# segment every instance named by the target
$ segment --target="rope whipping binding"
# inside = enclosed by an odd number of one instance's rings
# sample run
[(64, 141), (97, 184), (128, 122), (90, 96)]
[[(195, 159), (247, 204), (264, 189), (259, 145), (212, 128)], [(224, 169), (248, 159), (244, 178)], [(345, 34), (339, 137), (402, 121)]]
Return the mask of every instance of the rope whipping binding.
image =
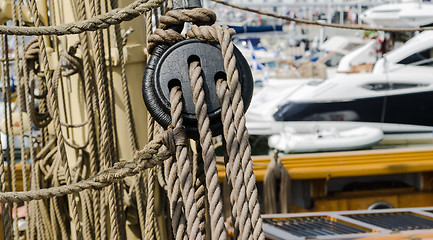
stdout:
[[(55, 26), (42, 27), (38, 15), (39, 10), (34, 1), (30, 1), (30, 8), (37, 27), (22, 27), (21, 21), (14, 21), (14, 26), (0, 26), (0, 33), (20, 35), (37, 35), (41, 37), (25, 44), (24, 37), (16, 47), (25, 50), (16, 54), (18, 84), (17, 89), (23, 112), (29, 112), (31, 123), (37, 128), (29, 130), (31, 144), (28, 154), (23, 154), (22, 161), (30, 160), (31, 182), (22, 192), (7, 190), (7, 181), (16, 183), (16, 179), (7, 178), (2, 166), (1, 178), (3, 187), (0, 196), (0, 202), (6, 204), (28, 202), (27, 218), (28, 228), (26, 234), (27, 238), (50, 239), (66, 238), (75, 235), (80, 239), (125, 238), (124, 231), (123, 198), (112, 198), (124, 194), (134, 196), (130, 192), (139, 187), (145, 186), (147, 194), (152, 193), (155, 170), (162, 186), (167, 186), (171, 207), (174, 236), (186, 239), (212, 237), (218, 239), (228, 239), (224, 221), (221, 191), (218, 181), (212, 134), (209, 128), (200, 61), (191, 62), (190, 75), (199, 124), (200, 140), (197, 144), (201, 157), (193, 160), (191, 156), (191, 147), (182, 128), (181, 111), (181, 90), (173, 87), (173, 127), (156, 136), (142, 150), (137, 151), (136, 131), (126, 84), (124, 59), (121, 63), (124, 103), (127, 109), (130, 146), (135, 157), (129, 161), (118, 161), (112, 123), (115, 116), (111, 103), (113, 99), (113, 85), (106, 84), (111, 67), (105, 65), (104, 40), (108, 37), (99, 30), (124, 21), (132, 19), (146, 12), (155, 14), (163, 11), (151, 11), (159, 7), (165, 9), (171, 4), (160, 1), (137, 1), (124, 8), (111, 10), (103, 14), (99, 3), (93, 2), (89, 6), (78, 0), (75, 5), (77, 22)], [(168, 27), (172, 25), (183, 25), (186, 21), (201, 25), (215, 23), (215, 13), (204, 9), (195, 9), (182, 11), (167, 11), (164, 16), (155, 16), (160, 22), (159, 27), (149, 39), (149, 49), (162, 42), (172, 44), (187, 38), (197, 38), (201, 41), (219, 43), (223, 50), (223, 57), (226, 61), (227, 79), (220, 79), (221, 83), (228, 83), (225, 92), (226, 99), (221, 104), (226, 115), (222, 117), (225, 128), (238, 131), (235, 140), (229, 139), (236, 147), (230, 149), (227, 166), (237, 166), (226, 173), (234, 192), (231, 197), (232, 217), (235, 222), (235, 237), (245, 239), (263, 239), (259, 209), (249, 147), (245, 142), (247, 135), (242, 117), (243, 105), (237, 80), (233, 45), (230, 41), (232, 30), (215, 26), (195, 26), (185, 37)], [(83, 90), (79, 98), (83, 99), (87, 119), (79, 123), (69, 123), (71, 118), (67, 113), (62, 111), (67, 100), (67, 82), (75, 79)], [(17, 230), (12, 231), (12, 211), (10, 207), (3, 207), (6, 239), (19, 238)], [(79, 34), (79, 41), (66, 49), (55, 36), (44, 37), (40, 35)], [(131, 185), (126, 190), (123, 181), (126, 177), (141, 173), (144, 169), (151, 169), (143, 176), (145, 184)], [(140, 234), (159, 238), (158, 224), (146, 220), (146, 225)], [(78, 128), (86, 132), (84, 143), (77, 143), (69, 137), (73, 129)], [(57, 50), (58, 64), (54, 67), (49, 60), (48, 45)], [(116, 44), (123, 46), (126, 41), (119, 33), (119, 28), (115, 27)], [(69, 149), (77, 156), (78, 162), (71, 166)], [(165, 161), (166, 179), (157, 168)], [(24, 129), (21, 129), (21, 148), (25, 150)], [(153, 206), (149, 205), (144, 211), (152, 218)], [(54, 8), (59, 2), (50, 1), (49, 11), (54, 13)], [(89, 10), (95, 16), (87, 21), (84, 17)], [(7, 54), (3, 57), (3, 64), (8, 65), (10, 60)], [(18, 1), (18, 15), (22, 15), (22, 2)], [(245, 153), (235, 154), (233, 149), (246, 149)], [(2, 45), (7, 49), (8, 37), (2, 36), (5, 40)], [(5, 73), (4, 79), (9, 83), (10, 75)], [(233, 137), (226, 129), (223, 136)], [(89, 39), (85, 31), (94, 31)], [(8, 104), (13, 102), (8, 95), (5, 99)], [(110, 211), (109, 218), (105, 219), (106, 209)], [(108, 186), (109, 192), (98, 191)], [(149, 194), (148, 202), (152, 205), (152, 198)], [(71, 214), (72, 223), (68, 218), (67, 212)], [(52, 123), (55, 131), (49, 130)], [(111, 2), (112, 9), (118, 7)], [(28, 175), (23, 168), (24, 178)], [(95, 129), (101, 123), (102, 129)], [(212, 229), (206, 230), (208, 223)], [(77, 48), (81, 53), (76, 56)], [(40, 113), (35, 109), (38, 104)], [(9, 113), (13, 112), (9, 104)], [(40, 132), (39, 137), (32, 136)]]
[[(234, 30), (216, 25), (208, 26), (196, 26), (205, 24), (209, 25), (215, 22), (215, 14), (207, 9), (198, 8), (189, 10), (170, 11), (160, 18), (161, 25), (149, 38), (149, 53), (158, 45), (162, 43), (172, 45), (182, 40), (196, 38), (203, 42), (220, 43), (224, 65), (227, 77), (218, 80), (217, 92), (223, 92), (220, 102), (222, 113), (221, 118), (224, 128), (224, 138), (230, 143), (227, 152), (229, 157), (226, 167), (226, 173), (232, 192), (230, 197), (232, 208), (232, 218), (235, 222), (235, 229), (234, 234), (236, 239), (264, 239), (260, 210), (252, 165), (250, 149), (245, 124), (244, 112), (238, 73), (236, 66), (236, 59), (233, 53), (234, 46), (231, 40)], [(182, 126), (182, 91), (179, 86), (175, 86), (170, 89), (171, 118), (177, 152), (177, 163), (171, 159), (166, 162), (166, 171), (169, 198), (171, 203), (173, 226), (173, 234), (178, 238), (184, 238), (185, 230), (189, 235), (188, 237), (198, 238), (196, 224), (204, 219), (197, 216), (197, 197), (192, 198), (191, 193), (195, 190), (191, 180), (191, 159), (188, 159), (186, 151), (188, 147), (185, 130)], [(203, 88), (202, 70), (199, 59), (189, 63), (189, 75), (198, 124), (199, 142), (203, 162), (202, 166), (205, 173), (205, 184), (208, 204), (212, 237), (216, 239), (224, 239), (228, 237), (224, 222), (223, 205), (220, 186), (218, 182), (215, 156), (207, 109), (206, 97)], [(171, 27), (182, 24), (187, 21), (194, 24), (184, 37)], [(183, 171), (176, 171), (177, 164), (183, 164)], [(179, 208), (184, 213), (185, 217), (179, 215)], [(201, 230), (201, 235), (207, 232)]]
[[(13, 36), (2, 35), (3, 56), (1, 60), (4, 69), (15, 63), (16, 86), (11, 86), (11, 71), (3, 71), (4, 103), (7, 110), (7, 131), (10, 141), (4, 143), (7, 148), (8, 168), (1, 167), (2, 197), (4, 229), (6, 239), (17, 239), (23, 237), (23, 230), (18, 228), (18, 206), (25, 205), (26, 212), (25, 217), (26, 222), (25, 237), (32, 239), (65, 239), (73, 237), (89, 239), (126, 238), (124, 220), (124, 191), (133, 191), (125, 188), (123, 182), (126, 177), (135, 175), (149, 168), (161, 165), (163, 161), (171, 156), (173, 151), (167, 150), (163, 143), (171, 141), (158, 135), (143, 148), (137, 146), (131, 153), (134, 157), (131, 161), (118, 161), (113, 152), (104, 157), (98, 154), (104, 142), (100, 131), (95, 128), (107, 116), (115, 116), (114, 110), (100, 111), (101, 99), (114, 104), (114, 86), (102, 86), (106, 97), (97, 96), (96, 70), (95, 65), (108, 69), (100, 74), (98, 79), (105, 79), (113, 73), (109, 66), (105, 68), (104, 54), (90, 55), (93, 45), (85, 32), (90, 30), (82, 27), (79, 41), (69, 45), (66, 40), (50, 36), (30, 39), (14, 35), (15, 56), (10, 56), (8, 46)], [(146, 12), (151, 13), (153, 8), (166, 5), (165, 1), (137, 1), (124, 8), (116, 9), (118, 5), (105, 3), (106, 13), (101, 14), (100, 3), (93, 1), (95, 6), (85, 5), (83, 1), (78, 1), (74, 6), (76, 17), (95, 30), (101, 28), (86, 20), (86, 12), (95, 12), (95, 17), (100, 23), (109, 18), (105, 28), (113, 24), (132, 19)], [(41, 31), (39, 15), (40, 10), (33, 0), (26, 4), (17, 0), (12, 6), (14, 11), (12, 24), (0, 27), (23, 29), (23, 7), (29, 7), (37, 26), (31, 28)], [(83, 100), (85, 109), (82, 122), (71, 121), (72, 117), (65, 109), (71, 89), (75, 82), (82, 91), (78, 91), (78, 101)], [(14, 164), (14, 147), (20, 142), (24, 191), (17, 191), (16, 186), (17, 181)], [(55, 7), (62, 7), (62, 2), (50, 1), (47, 9), (50, 13), (48, 25), (55, 25)], [(106, 186), (114, 187), (113, 194), (118, 202), (109, 202), (101, 189)], [(23, 118), (26, 111), (33, 126), (28, 130), (23, 129)], [(120, 28), (115, 28), (117, 45), (126, 43), (125, 35), (120, 37)], [(131, 103), (128, 94), (128, 88), (123, 88), (124, 105), (128, 108)], [(76, 130), (83, 131), (84, 141), (71, 137), (71, 132)], [(12, 128), (19, 127), (21, 141), (14, 140)], [(116, 218), (105, 219), (103, 210), (109, 207), (114, 209), (109, 213)], [(120, 58), (123, 84), (127, 81), (124, 69), (125, 60)], [(13, 111), (20, 111), (20, 120), (15, 122), (12, 117)], [(103, 49), (108, 35), (102, 34), (99, 41)], [(16, 87), (19, 103), (11, 95), (12, 87)], [(130, 131), (130, 139), (137, 138), (133, 124)], [(106, 227), (117, 223), (118, 227), (110, 228), (117, 231), (109, 233)], [(129, 124), (134, 122), (130, 108), (127, 116)], [(109, 157), (115, 160), (111, 167), (106, 168), (105, 162), (112, 162)], [(108, 47), (108, 56), (115, 49)], [(76, 163), (71, 163), (70, 158), (76, 158)], [(46, 49), (55, 49), (53, 54)], [(47, 26), (51, 30), (58, 27)], [(26, 30), (26, 35), (34, 35)], [(52, 61), (56, 56), (58, 61)], [(54, 131), (50, 131), (54, 125)], [(70, 26), (77, 24), (73, 22)], [(76, 57), (77, 48), (79, 52)]]

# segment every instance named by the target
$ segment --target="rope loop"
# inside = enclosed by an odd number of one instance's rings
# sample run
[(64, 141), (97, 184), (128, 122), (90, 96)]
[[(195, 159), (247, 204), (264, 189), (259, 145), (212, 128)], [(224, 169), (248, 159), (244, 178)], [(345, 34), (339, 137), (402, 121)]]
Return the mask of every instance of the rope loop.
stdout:
[(210, 10), (202, 8), (197, 8), (193, 9), (189, 9), (176, 11), (173, 10), (168, 12), (163, 16), (160, 17), (161, 25), (155, 31), (148, 39), (148, 52), (152, 53), (155, 47), (160, 44), (165, 44), (172, 45), (180, 41), (185, 40), (185, 36), (184, 36), (170, 27), (182, 25), (186, 22), (190, 22), (197, 25), (209, 25), (214, 24), (216, 20), (216, 16), (214, 12)]
[(27, 201), (46, 199), (54, 197), (59, 197), (68, 194), (78, 193), (88, 189), (100, 189), (125, 178), (126, 177), (135, 175), (146, 169), (151, 168), (162, 163), (162, 162), (171, 157), (174, 153), (168, 149), (168, 146), (164, 145), (162, 136), (158, 135), (155, 139), (148, 143), (142, 150), (138, 151), (135, 157), (129, 161), (116, 162), (112, 167), (102, 171), (88, 179), (66, 185), (29, 191), (19, 192), (0, 192), (0, 203)]
[(207, 9), (201, 8), (196, 8), (194, 9), (188, 9), (177, 11), (173, 10), (166, 13), (166, 15), (160, 17), (160, 23), (161, 21), (160, 29), (166, 29), (172, 26), (179, 25), (183, 25), (186, 21), (198, 25), (211, 25), (215, 23), (216, 19), (216, 14), (212, 11)]

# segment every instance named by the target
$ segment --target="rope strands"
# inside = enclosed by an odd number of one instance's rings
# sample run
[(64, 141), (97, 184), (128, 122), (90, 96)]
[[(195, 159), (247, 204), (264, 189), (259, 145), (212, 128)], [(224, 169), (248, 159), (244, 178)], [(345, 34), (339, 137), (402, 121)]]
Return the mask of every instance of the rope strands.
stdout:
[[(18, 229), (17, 218), (13, 218), (11, 205), (18, 206), (23, 202), (28, 207), (26, 219), (27, 227), (26, 237), (30, 239), (126, 239), (132, 233), (147, 239), (165, 239), (173, 236), (177, 239), (229, 239), (224, 219), (232, 216), (236, 229), (235, 237), (241, 239), (262, 239), (261, 221), (249, 148), (245, 141), (248, 136), (244, 127), (243, 107), (234, 59), (229, 30), (215, 27), (200, 28), (212, 37), (195, 34), (181, 35), (178, 31), (187, 21), (200, 26), (213, 24), (217, 18), (212, 11), (200, 8), (187, 10), (169, 11), (173, 3), (160, 0), (138, 0), (120, 9), (116, 0), (95, 0), (64, 2), (48, 1), (46, 8), (32, 0), (28, 4), (36, 27), (23, 27), (20, 1), (14, 3), (14, 27), (0, 25), (3, 44), (2, 65), (13, 59), (17, 67), (19, 108), (14, 107), (9, 72), (3, 73), (8, 135), (12, 135), (15, 126), (11, 116), (15, 108), (28, 113), (31, 122), (29, 144), (24, 139), (23, 116), (20, 116), (21, 151), (28, 149), (28, 154), (21, 152), (24, 178), (26, 178), (26, 160), (30, 160), (31, 182), (25, 184), (22, 192), (17, 192), (15, 174), (6, 175), (4, 166), (0, 166), (1, 201), (6, 239), (19, 238), (23, 231)], [(217, 172), (212, 133), (209, 127), (208, 105), (201, 63), (199, 58), (188, 62), (190, 85), (193, 95), (192, 103), (197, 119), (199, 142), (191, 142), (184, 127), (183, 112), (185, 105), (181, 86), (170, 86), (171, 126), (166, 130), (154, 130), (160, 128), (149, 115), (147, 131), (142, 131), (133, 105), (136, 89), (132, 88), (129, 70), (135, 63), (128, 62), (131, 47), (147, 46), (149, 53), (157, 44), (173, 44), (188, 38), (197, 38), (203, 41), (221, 44), (226, 65), (227, 79), (221, 79), (221, 84), (225, 84), (223, 109), (224, 135), (229, 145), (226, 150), (230, 158), (226, 166), (233, 191), (228, 208), (232, 207), (231, 216), (224, 216), (222, 194)], [(142, 15), (147, 14), (141, 21), (146, 24), (149, 43), (136, 43), (135, 35), (122, 34), (121, 23)], [(14, 34), (16, 56), (9, 59), (6, 34)], [(12, 139), (6, 143), (9, 150), (8, 166), (12, 167), (11, 147), (14, 143)], [(29, 41), (23, 37), (18, 42), (18, 35), (33, 35), (39, 36)], [(148, 142), (142, 149), (139, 143), (146, 141), (139, 134), (148, 134)], [(72, 13), (65, 17), (60, 11), (72, 7)], [(196, 148), (198, 156), (193, 159), (192, 148)], [(158, 27), (152, 35), (153, 20)], [(80, 34), (76, 36), (56, 37), (65, 34)], [(135, 216), (135, 223), (125, 224)], [(117, 49), (110, 47), (114, 39)], [(246, 153), (235, 153), (244, 149)], [(72, 113), (71, 108), (79, 109)]]
[(153, 167), (156, 165), (161, 163), (172, 155), (172, 151), (163, 146), (163, 142), (171, 141), (169, 136), (161, 137), (163, 136), (159, 136), (154, 140), (148, 143), (142, 150), (138, 151), (133, 160), (118, 162), (108, 169), (100, 171), (97, 175), (84, 180), (66, 185), (33, 191), (21, 192), (4, 192), (0, 193), (0, 203), (26, 201), (46, 199), (56, 196), (57, 197), (69, 194), (77, 193), (87, 189), (99, 189), (108, 186), (112, 183), (119, 181), (125, 177), (134, 175), (145, 169)]
[[(187, 232), (190, 239), (201, 239), (202, 237), (199, 227), (200, 223), (197, 212), (197, 206), (194, 197), (195, 190), (193, 185), (192, 166), (191, 160), (189, 159), (186, 132), (182, 131), (183, 127), (183, 119), (181, 115), (183, 105), (180, 96), (181, 94), (179, 86), (172, 88), (173, 93), (171, 100), (172, 125), (175, 127), (175, 135), (177, 167), (177, 175), (179, 176), (182, 198), (184, 199), (185, 213), (187, 221)], [(178, 100), (174, 98), (178, 96)]]
[(227, 239), (227, 232), (224, 223), (223, 211), (222, 194), (218, 181), (218, 175), (216, 165), (216, 160), (212, 143), (212, 134), (209, 125), (210, 120), (207, 114), (207, 105), (205, 101), (205, 94), (203, 88), (203, 79), (201, 75), (201, 68), (198, 61), (194, 61), (190, 63), (190, 74), (191, 86), (193, 89), (193, 97), (196, 113), (198, 120), (198, 129), (200, 137), (200, 143), (202, 147), (202, 155), (204, 163), (204, 168), (206, 175), (206, 185), (208, 192), (208, 199), (210, 211), (211, 225), (213, 234), (216, 239)]
[(90, 19), (54, 26), (19, 27), (6, 26), (2, 25), (0, 27), (0, 34), (15, 35), (40, 36), (41, 35), (55, 35), (78, 34), (87, 31), (93, 31), (103, 29), (122, 22), (131, 20), (156, 7), (161, 5), (164, 0), (136, 0), (136, 1), (121, 9), (115, 9), (111, 11), (94, 17)]

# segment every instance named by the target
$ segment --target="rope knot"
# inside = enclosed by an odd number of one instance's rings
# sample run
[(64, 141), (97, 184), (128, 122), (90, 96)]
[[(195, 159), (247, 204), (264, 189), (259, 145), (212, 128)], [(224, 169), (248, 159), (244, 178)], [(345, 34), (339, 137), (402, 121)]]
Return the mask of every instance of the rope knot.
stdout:
[(162, 29), (166, 29), (172, 26), (178, 25), (182, 25), (186, 22), (188, 22), (199, 25), (210, 25), (215, 23), (216, 19), (216, 14), (212, 11), (207, 9), (201, 8), (196, 8), (194, 9), (188, 9), (177, 11), (168, 11), (165, 15), (160, 17), (161, 26), (159, 27)]
[(173, 128), (172, 126), (169, 126), (166, 131), (165, 131), (161, 133), (162, 137), (162, 141), (165, 146), (166, 146), (169, 151), (169, 152), (174, 153), (176, 148), (174, 137), (174, 133)]
[(174, 153), (176, 149), (176, 147), (181, 146), (187, 146), (187, 140), (186, 135), (187, 135), (185, 127), (183, 125), (175, 127), (174, 128), (171, 124), (167, 129), (167, 130), (162, 133), (163, 144), (165, 145), (170, 152)]
[(223, 41), (227, 41), (226, 39), (232, 40), (231, 39), (231, 37), (235, 34), (235, 30), (226, 26), (220, 26), (215, 24), (211, 26), (199, 26), (193, 25), (187, 32), (187, 38), (192, 39), (190, 38), (195, 38), (200, 40), (201, 41), (206, 41), (215, 43), (220, 43)]
[(60, 60), (61, 66), (65, 68), (66, 70), (62, 75), (66, 77), (72, 75), (76, 73), (81, 72), (82, 68), (82, 64), (81, 59), (76, 56), (75, 55), (77, 51), (77, 46), (75, 45), (69, 48), (67, 52), (65, 51), (61, 51), (60, 56)]
[(152, 53), (155, 47), (160, 44), (165, 44), (172, 45), (176, 43), (185, 39), (183, 35), (173, 29), (169, 29), (170, 27), (177, 26), (183, 26), (184, 22), (189, 22), (198, 25), (209, 25), (214, 24), (216, 20), (216, 16), (214, 12), (210, 10), (202, 8), (194, 8), (196, 9), (191, 9), (176, 11), (168, 11), (165, 15), (160, 17), (161, 24), (159, 28), (155, 30), (153, 34), (149, 36), (148, 41), (148, 52)]

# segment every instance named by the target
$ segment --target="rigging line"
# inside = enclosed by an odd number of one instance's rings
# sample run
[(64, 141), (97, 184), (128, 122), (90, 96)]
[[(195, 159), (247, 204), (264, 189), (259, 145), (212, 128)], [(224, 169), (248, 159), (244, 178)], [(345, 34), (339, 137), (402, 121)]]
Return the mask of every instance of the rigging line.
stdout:
[(161, 5), (164, 0), (137, 0), (124, 8), (118, 8), (106, 13), (95, 16), (89, 19), (55, 26), (18, 27), (14, 26), (0, 26), (0, 34), (15, 35), (29, 35), (27, 36), (36, 35), (59, 35), (78, 34), (87, 31), (93, 31), (107, 28), (112, 25), (118, 24), (124, 21), (129, 21), (143, 14), (143, 13)]
[(272, 13), (245, 7), (220, 0), (209, 0), (226, 6), (238, 9), (263, 15), (294, 22), (312, 25), (327, 27), (347, 29), (355, 30), (374, 31), (398, 32), (412, 32), (429, 30), (433, 30), (433, 27), (429, 27), (407, 28), (400, 28), (378, 27), (373, 27), (353, 25), (345, 25), (330, 23), (321, 23), (316, 21), (312, 21), (298, 18), (294, 18), (280, 15)]
[(85, 180), (81, 180), (80, 182), (75, 182), (57, 187), (53, 187), (24, 192), (0, 192), (0, 203), (26, 201), (46, 199), (53, 197), (59, 197), (68, 194), (78, 193), (87, 189), (100, 189), (118, 181), (126, 177), (135, 175), (144, 170), (155, 166), (161, 163), (172, 155), (172, 151), (166, 148), (162, 148), (163, 142), (170, 141), (169, 132), (164, 132), (165, 137), (158, 136), (141, 150), (138, 153), (131, 161), (123, 161), (115, 163), (112, 167), (102, 171), (95, 175)]

